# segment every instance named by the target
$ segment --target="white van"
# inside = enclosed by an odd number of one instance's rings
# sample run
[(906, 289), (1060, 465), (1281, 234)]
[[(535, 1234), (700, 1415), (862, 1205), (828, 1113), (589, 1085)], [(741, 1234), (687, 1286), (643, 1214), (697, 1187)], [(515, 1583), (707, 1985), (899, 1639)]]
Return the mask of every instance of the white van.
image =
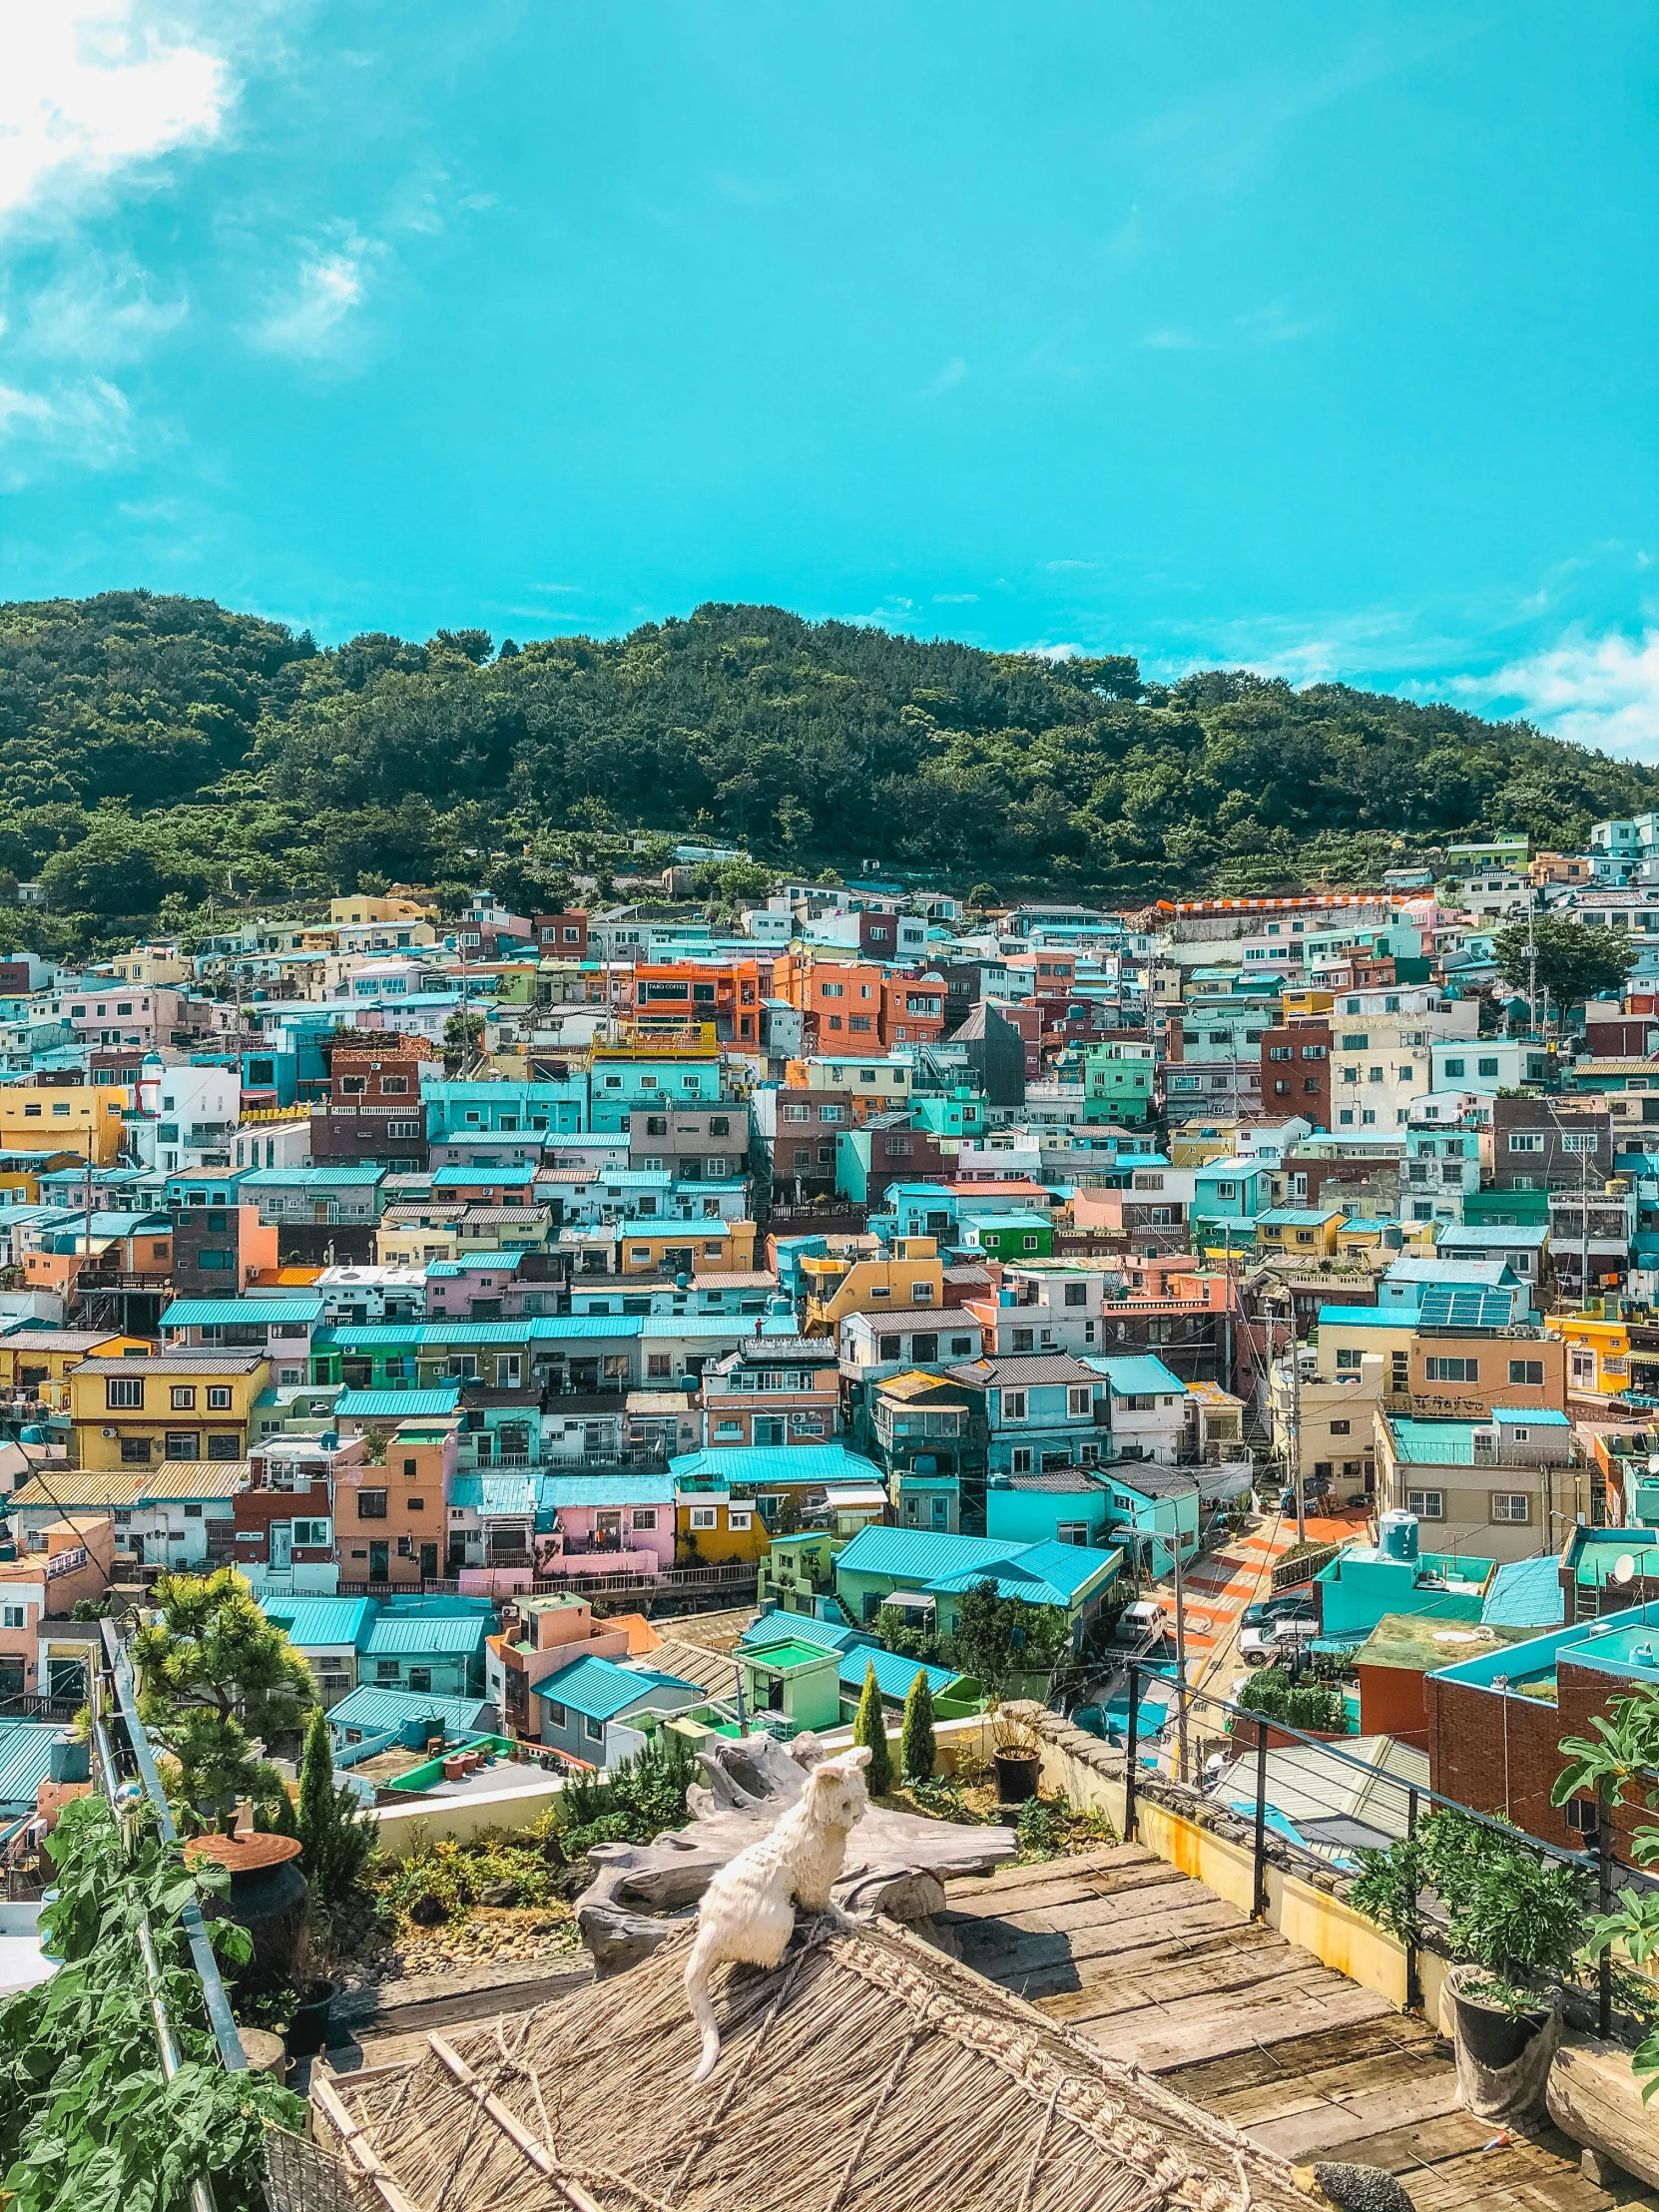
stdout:
[(1117, 1640), (1139, 1642), (1150, 1634), (1164, 1634), (1168, 1625), (1164, 1609), (1157, 1600), (1135, 1601), (1125, 1608), (1118, 1621), (1114, 1632)]

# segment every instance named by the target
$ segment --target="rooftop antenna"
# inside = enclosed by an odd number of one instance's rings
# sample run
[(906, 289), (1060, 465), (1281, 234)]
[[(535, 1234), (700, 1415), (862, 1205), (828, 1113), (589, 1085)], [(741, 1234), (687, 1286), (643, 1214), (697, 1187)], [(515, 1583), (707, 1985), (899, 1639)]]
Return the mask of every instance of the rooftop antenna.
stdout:
[(1635, 1579), (1637, 1572), (1637, 1561), (1633, 1553), (1623, 1552), (1614, 1562), (1608, 1573), (1608, 1579), (1615, 1585), (1621, 1588), (1628, 1586)]

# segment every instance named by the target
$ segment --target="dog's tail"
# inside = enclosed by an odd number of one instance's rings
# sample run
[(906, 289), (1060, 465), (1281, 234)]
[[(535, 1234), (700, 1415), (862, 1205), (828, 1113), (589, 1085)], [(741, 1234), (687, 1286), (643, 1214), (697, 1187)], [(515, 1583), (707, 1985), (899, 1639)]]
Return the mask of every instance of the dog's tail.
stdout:
[(700, 2030), (702, 2047), (699, 2063), (690, 2077), (691, 2084), (700, 2083), (712, 2073), (720, 2056), (720, 2032), (714, 2007), (709, 1991), (709, 1977), (715, 1962), (716, 1942), (713, 1931), (705, 1925), (700, 1931), (686, 1965), (684, 1977), (688, 2002), (695, 2022)]

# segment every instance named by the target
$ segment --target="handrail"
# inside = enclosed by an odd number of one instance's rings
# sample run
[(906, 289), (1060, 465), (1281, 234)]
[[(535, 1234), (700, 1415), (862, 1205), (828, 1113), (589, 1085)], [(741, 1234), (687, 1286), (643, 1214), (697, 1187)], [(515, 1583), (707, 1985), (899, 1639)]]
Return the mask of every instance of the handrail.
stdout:
[[(157, 1816), (162, 1840), (178, 1848), (180, 1841), (157, 1770), (147, 1734), (137, 1712), (136, 1685), (112, 1620), (102, 1623), (106, 1652), (132, 1754)], [(248, 2062), (200, 1909), (192, 1900), (181, 1915), (221, 2059), (228, 2072), (246, 2070)]]
[[(166, 2004), (153, 1940), (147, 1917), (140, 1915), (137, 1936), (146, 1989), (164, 2079), (171, 2081), (180, 2069), (180, 2056)], [(116, 1799), (117, 1784), (113, 1754), (103, 1716), (103, 1683), (95, 1673), (91, 1681), (89, 1702), (93, 1748), (106, 1797), (119, 1822), (120, 1814)], [(211, 2184), (205, 2176), (199, 2176), (189, 2185), (193, 2212), (218, 2212)]]

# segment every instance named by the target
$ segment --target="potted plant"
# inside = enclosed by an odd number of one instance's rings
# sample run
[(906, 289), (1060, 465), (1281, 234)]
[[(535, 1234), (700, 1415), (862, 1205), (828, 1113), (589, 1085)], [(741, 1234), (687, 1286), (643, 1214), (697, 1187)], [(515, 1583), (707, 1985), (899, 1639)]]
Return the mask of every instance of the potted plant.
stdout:
[(991, 1706), (992, 1762), (996, 1778), (999, 1804), (1012, 1807), (1024, 1804), (1037, 1795), (1040, 1776), (1040, 1739), (1034, 1726), (1027, 1719), (1010, 1711), (998, 1701)]
[[(1362, 1872), (1353, 1892), (1353, 1903), (1408, 1944), (1421, 1941), (1420, 1895), (1426, 1888), (1444, 1908), (1448, 1947), (1455, 1962), (1446, 1982), (1461, 2076), (1466, 2060), (1483, 2074), (1502, 2073), (1515, 2066), (1548, 2028), (1553, 2032), (1559, 2017), (1559, 1981), (1573, 1968), (1585, 1936), (1584, 1882), (1578, 1869), (1541, 1855), (1517, 1832), (1455, 1811), (1435, 1813), (1384, 1853), (1361, 1852)], [(1546, 2067), (1526, 2090), (1526, 2100), (1541, 2107)]]

